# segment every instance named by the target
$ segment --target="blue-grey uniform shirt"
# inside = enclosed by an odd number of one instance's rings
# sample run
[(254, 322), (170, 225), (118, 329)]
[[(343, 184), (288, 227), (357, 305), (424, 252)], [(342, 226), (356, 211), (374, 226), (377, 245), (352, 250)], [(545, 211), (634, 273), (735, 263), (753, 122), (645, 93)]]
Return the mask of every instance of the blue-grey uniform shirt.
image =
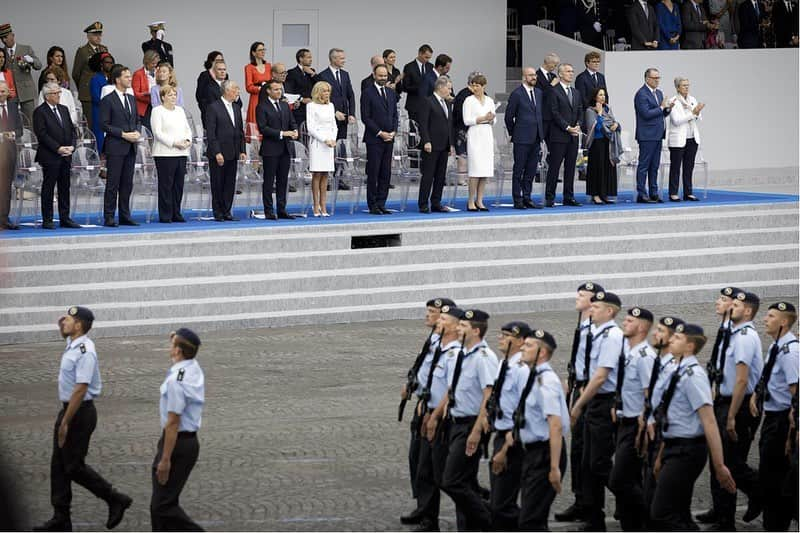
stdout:
[[(501, 392), (499, 409), (502, 413), (502, 417), (498, 417), (494, 424), (495, 429), (502, 431), (513, 429), (513, 414), (518, 404), (521, 392), (521, 389), (516, 389), (514, 376), (520, 367), (521, 352), (517, 352), (509, 357), (506, 375)], [(498, 364), (497, 380), (499, 378), (500, 370), (502, 366), (502, 362)]]
[[(455, 396), (455, 405), (449, 413), (455, 417), (477, 416), (482, 405), (484, 389), (493, 385), (497, 371), (498, 361), (496, 355), (482, 339), (479, 343), (465, 353), (457, 388), (454, 392)], [(457, 357), (448, 358), (447, 374), (448, 386), (452, 386)]]
[(204, 373), (195, 359), (181, 361), (173, 365), (168, 372), (166, 378), (160, 388), (160, 417), (162, 429), (166, 426), (169, 412), (180, 416), (179, 431), (195, 432), (200, 428), (204, 401)]
[[(651, 402), (652, 409), (655, 410), (658, 406), (669, 382), (669, 380), (677, 366), (676, 360), (670, 352), (666, 354), (662, 354), (658, 377), (654, 386)], [(647, 422), (649, 424), (655, 423), (652, 411)], [(650, 371), (652, 372), (652, 367)]]
[(102, 385), (95, 345), (87, 336), (83, 335), (73, 340), (68, 338), (65, 350), (62, 355), (58, 379), (59, 401), (64, 402), (69, 402), (76, 384), (88, 384), (88, 389), (82, 401), (91, 400), (100, 395), (102, 389)]
[[(458, 353), (461, 345), (459, 340), (453, 340), (442, 348), (442, 352), (433, 374), (433, 378), (431, 384), (430, 398), (428, 402), (428, 407), (433, 410), (438, 406), (447, 392), (448, 388), (447, 367), (449, 360), (454, 360)], [(424, 387), (427, 382), (423, 382), (421, 386)]]
[(421, 396), (421, 395), (426, 384), (428, 375), (435, 351), (440, 341), (440, 334), (435, 333), (431, 336), (431, 340), (428, 351), (417, 373), (416, 377), (418, 384), (416, 391), (417, 396)]
[(736, 378), (736, 364), (745, 364), (748, 368), (749, 374), (745, 394), (752, 394), (760, 378), (763, 367), (763, 360), (761, 354), (761, 341), (751, 320), (733, 328), (725, 362), (723, 378), (720, 388), (720, 395), (725, 396), (732, 396)]
[(707, 375), (695, 356), (689, 356), (683, 358), (675, 371), (680, 373), (681, 377), (678, 382), (667, 412), (668, 428), (663, 434), (664, 438), (694, 438), (704, 434), (704, 430), (697, 410), (704, 405), (712, 405), (711, 389)]
[(587, 318), (580, 322), (580, 329), (579, 342), (575, 360), (575, 370), (576, 380), (581, 381), (585, 381), (590, 377), (586, 375), (585, 366), (585, 351), (587, 336), (590, 331), (590, 324), (591, 326), (590, 318)]
[(637, 417), (644, 411), (644, 392), (648, 387), (656, 354), (646, 340), (631, 348), (627, 346), (626, 353), (624, 378), (622, 386), (622, 393), (623, 409), (622, 416), (628, 418)]
[[(547, 420), (548, 416), (561, 416), (562, 434), (565, 438), (569, 434), (570, 420), (562, 383), (548, 362), (536, 366), (537, 375), (525, 403), (525, 425), (520, 430), (520, 438), (524, 444), (549, 440), (550, 436), (549, 424)], [(520, 368), (516, 375), (517, 385), (521, 393), (529, 376), (530, 370), (525, 364), (525, 369)]]
[[(770, 396), (769, 400), (764, 401), (764, 411), (782, 411), (791, 408), (791, 394), (788, 386), (798, 383), (798, 370), (800, 366), (799, 345), (794, 333), (788, 332), (777, 341), (779, 348), (776, 361), (772, 369), (772, 373), (767, 386)], [(769, 354), (775, 343), (770, 344)]]
[(616, 392), (617, 368), (624, 338), (622, 331), (613, 320), (598, 326), (592, 325), (591, 331), (593, 336), (592, 345), (592, 349), (590, 353), (590, 379), (595, 373), (598, 367), (609, 368), (609, 373), (605, 381), (597, 392), (599, 394)]

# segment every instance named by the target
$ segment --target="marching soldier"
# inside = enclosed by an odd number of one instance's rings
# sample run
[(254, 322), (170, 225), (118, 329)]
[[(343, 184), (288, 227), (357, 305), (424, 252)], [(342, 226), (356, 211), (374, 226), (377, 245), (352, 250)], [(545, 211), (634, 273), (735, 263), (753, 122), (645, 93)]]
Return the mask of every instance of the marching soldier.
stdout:
[(133, 503), (130, 497), (113, 489), (111, 484), (85, 462), (92, 434), (96, 428), (97, 416), (94, 399), (100, 395), (102, 386), (95, 343), (87, 336), (95, 320), (92, 311), (84, 307), (71, 307), (66, 316), (61, 317), (58, 322), (61, 335), (67, 340), (66, 348), (62, 355), (58, 380), (58, 395), (63, 407), (58, 414), (54, 428), (51, 468), (51, 503), (54, 509), (54, 516), (42, 525), (34, 528), (34, 531), (72, 531), (71, 516), (72, 482), (77, 483), (108, 504), (108, 517), (106, 528), (113, 529), (120, 523), (126, 510)]
[(421, 419), (419, 461), (417, 469), (417, 504), (422, 517), (414, 531), (439, 531), (438, 519), (440, 508), (440, 488), (447, 455), (447, 432), (445, 428), (439, 428), (438, 436), (429, 430), (430, 414), (440, 403), (447, 393), (448, 386), (446, 368), (449, 360), (456, 357), (462, 347), (458, 334), (457, 329), (462, 310), (450, 305), (443, 305), (438, 320), (438, 331), (441, 336), (432, 360), (427, 365), (427, 373), (420, 372), (424, 378), (420, 381), (421, 393), (418, 408)]
[(587, 530), (605, 530), (605, 515), (603, 510), (605, 499), (605, 487), (612, 469), (612, 458), (614, 451), (614, 423), (611, 417), (616, 387), (619, 357), (623, 346), (623, 333), (614, 320), (621, 307), (621, 301), (616, 294), (599, 290), (591, 299), (591, 314), (593, 322), (591, 333), (592, 350), (590, 354), (589, 381), (571, 411), (571, 424), (575, 423), (585, 408), (584, 436), (582, 466), (583, 485), (587, 511)]
[(181, 328), (170, 335), (171, 341), (170, 357), (172, 365), (160, 389), (160, 419), (162, 430), (152, 468), (152, 493), (150, 507), (152, 531), (203, 531), (201, 527), (191, 519), (179, 505), (180, 494), (198, 458), (199, 448), (197, 433), (200, 427), (204, 400), (204, 374), (196, 359), (200, 343), (199, 337), (192, 331), (186, 328)]
[[(412, 399), (415, 392), (419, 398), (422, 392), (421, 386), (429, 372), (432, 359), (439, 343), (440, 334), (436, 330), (441, 309), (444, 305), (455, 307), (455, 303), (447, 298), (434, 298), (426, 302), (425, 324), (430, 330), (428, 336), (407, 375), (407, 380), (401, 391), (401, 401), (399, 409), (398, 420), (402, 422), (403, 412), (408, 401)], [(420, 437), (419, 432), (420, 420), (416, 408), (411, 418), (410, 429), (409, 456), (408, 456), (410, 479), (412, 490), (412, 497), (418, 498), (418, 492), (416, 483), (419, 460)], [(409, 514), (401, 516), (401, 524), (418, 524), (424, 517), (419, 506)]]
[(530, 326), (523, 322), (509, 322), (501, 328), (498, 345), (505, 356), (499, 368), (486, 409), (490, 425), (495, 429), (490, 476), (491, 488), (490, 505), (492, 528), (498, 531), (517, 531), (519, 519), (519, 507), (517, 503), (520, 487), (520, 479), (523, 451), (521, 446), (512, 447), (504, 454), (498, 456), (505, 443), (507, 434), (513, 429), (513, 413), (519, 401), (521, 390), (514, 387), (515, 374), (521, 363), (523, 342), (530, 333)]
[(101, 43), (103, 31), (103, 23), (96, 21), (84, 29), (88, 42), (77, 49), (74, 57), (72, 71), (72, 77), (75, 83), (75, 87), (78, 91), (79, 97), (83, 110), (83, 114), (89, 127), (93, 126), (94, 120), (99, 118), (92, 116), (92, 111), (90, 87), (90, 81), (94, 74), (89, 65), (89, 59), (95, 54), (99, 52), (108, 52), (107, 47)]
[(480, 458), (478, 451), (483, 439), (483, 435), (488, 429), (488, 422), (482, 409), (491, 392), (498, 365), (497, 357), (484, 340), (488, 325), (489, 313), (475, 309), (464, 310), (457, 331), (464, 341), (464, 350), (455, 358), (448, 361), (447, 373), (449, 386), (448, 393), (433, 413), (429, 422), (434, 432), (437, 424), (447, 412), (450, 426), (449, 430), (448, 453), (441, 488), (455, 502), (458, 530), (487, 530), (490, 526), (490, 514), (478, 491), (477, 476)]
[(786, 443), (789, 433), (791, 401), (797, 391), (799, 362), (798, 341), (791, 329), (797, 318), (796, 309), (792, 303), (782, 301), (771, 305), (764, 320), (766, 334), (774, 339), (769, 348), (762, 376), (750, 401), (750, 409), (752, 417), (759, 418), (763, 408), (764, 416), (759, 445), (759, 478), (763, 496), (763, 524), (766, 531), (787, 531), (791, 521), (791, 507), (782, 500), (783, 482), (791, 466), (786, 451)]
[[(598, 292), (605, 290), (598, 283), (586, 282), (577, 288), (575, 307), (578, 313), (578, 324), (574, 333), (571, 356), (568, 366), (567, 396), (568, 406), (572, 406), (585, 386), (589, 378), (587, 371), (591, 349), (589, 338), (591, 323), (591, 297)], [(572, 435), (570, 445), (569, 455), (571, 472), (571, 488), (575, 498), (574, 503), (563, 511), (554, 515), (556, 521), (580, 521), (585, 518), (584, 509), (582, 465), (584, 416), (583, 412), (578, 418), (571, 430)]]
[(690, 324), (679, 324), (670, 340), (670, 350), (677, 360), (677, 365), (659, 402), (655, 415), (657, 428), (650, 424), (648, 430), (651, 434), (660, 430), (663, 439), (654, 468), (657, 483), (650, 513), (653, 527), (660, 531), (697, 530), (697, 525), (691, 520), (690, 507), (694, 485), (705, 465), (709, 451), (716, 478), (721, 488), (735, 495), (736, 485), (724, 462), (720, 435), (712, 409), (711, 390), (707, 376), (698, 362), (696, 353), (702, 350), (707, 340), (701, 327)]
[(648, 515), (642, 484), (642, 462), (637, 449), (636, 439), (638, 434), (639, 418), (644, 410), (645, 394), (648, 388), (656, 355), (647, 340), (654, 318), (649, 310), (639, 307), (629, 309), (622, 326), (625, 342), (625, 347), (618, 363), (618, 374), (616, 386), (616, 402), (611, 414), (617, 425), (616, 445), (613, 468), (610, 475), (609, 486), (616, 497), (620, 525), (624, 531), (638, 531), (643, 529)]
[[(759, 307), (759, 298), (753, 293), (741, 291), (736, 294), (730, 311), (731, 329), (729, 349), (720, 352), (719, 370), (721, 374), (717, 396), (714, 401), (714, 411), (721, 433), (725, 462), (730, 468), (737, 485), (749, 498), (748, 507), (743, 520), (748, 522), (756, 518), (761, 512), (761, 500), (757, 472), (747, 464), (747, 458), (759, 420), (751, 415), (749, 407), (750, 398), (762, 372), (761, 344), (753, 322)], [(723, 491), (715, 477), (711, 481), (711, 489), (718, 522), (712, 526), (714, 530), (732, 530), (735, 526), (736, 496)]]

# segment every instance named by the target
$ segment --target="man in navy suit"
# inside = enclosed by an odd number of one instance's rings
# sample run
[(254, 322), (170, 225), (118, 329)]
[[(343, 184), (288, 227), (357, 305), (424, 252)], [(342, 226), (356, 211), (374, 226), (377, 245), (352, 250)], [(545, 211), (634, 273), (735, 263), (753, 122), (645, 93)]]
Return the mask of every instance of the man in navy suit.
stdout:
[(454, 135), (452, 121), (452, 106), (449, 100), (452, 89), (452, 83), (448, 77), (443, 75), (434, 82), (434, 94), (428, 98), (419, 109), (419, 126), (422, 148), (422, 174), (419, 191), (418, 202), (419, 213), (436, 212), (450, 212), (449, 208), (442, 206), (441, 201), (445, 180), (448, 157), (454, 144)]
[[(297, 125), (287, 103), (281, 100), (282, 91), (280, 82), (271, 80), (266, 83), (267, 97), (257, 108), (256, 115), (258, 127), (263, 137), (260, 151), (263, 161), (263, 179), (262, 194), (266, 219), (270, 220), (295, 218), (286, 211), (286, 202), (291, 149), (291, 142), (298, 138)], [(272, 196), (274, 183), (277, 183), (277, 215), (273, 212)]]
[[(662, 203), (658, 193), (658, 175), (662, 145), (665, 134), (665, 118), (670, 112), (674, 102), (667, 103), (662, 92), (658, 87), (660, 80), (660, 72), (654, 68), (648, 68), (645, 72), (645, 83), (636, 93), (634, 103), (636, 118), (636, 127), (635, 136), (639, 146), (639, 156), (637, 170), (637, 203)], [(644, 187), (649, 180), (649, 189)]]
[(543, 105), (542, 118), (544, 130), (542, 136), (545, 143), (549, 143), (549, 132), (552, 116), (549, 98), (551, 90), (560, 83), (555, 71), (560, 62), (559, 56), (553, 52), (549, 52), (544, 58), (542, 66), (538, 69), (536, 87), (542, 91), (543, 99)]
[(222, 96), (207, 106), (207, 154), (209, 162), (211, 183), (212, 208), (214, 218), (217, 222), (238, 220), (232, 215), (232, 211), (238, 165), (238, 160), (246, 160), (241, 100), (239, 98), (240, 89), (236, 83), (226, 79), (221, 85)]
[(583, 106), (584, 110), (592, 105), (590, 101), (592, 91), (596, 88), (602, 88), (606, 90), (606, 100), (608, 103), (608, 93), (605, 76), (599, 71), (601, 63), (601, 55), (595, 51), (591, 51), (585, 55), (584, 61), (586, 69), (577, 76), (575, 80), (575, 86), (580, 92), (583, 97)]
[(423, 93), (423, 81), (426, 75), (433, 69), (433, 65), (429, 62), (434, 52), (429, 44), (424, 44), (419, 47), (417, 58), (404, 66), (403, 71), (403, 89), (407, 94), (405, 108), (407, 110), (409, 118), (418, 122), (418, 111), (425, 97)]
[(23, 131), (19, 107), (16, 100), (9, 100), (10, 90), (5, 80), (0, 80), (0, 228), (15, 230), (20, 228), (9, 220), (11, 197), (11, 188), (15, 172), (17, 158), (15, 138), (23, 135)]
[(107, 177), (104, 199), (104, 226), (114, 227), (118, 225), (113, 218), (118, 207), (120, 225), (138, 226), (130, 214), (130, 198), (133, 187), (133, 179), (137, 147), (141, 135), (139, 131), (140, 121), (136, 109), (136, 103), (133, 95), (126, 92), (131, 86), (132, 76), (129, 68), (118, 64), (113, 66), (110, 77), (115, 86), (114, 90), (103, 98), (100, 103), (100, 124), (105, 134), (104, 149), (106, 156)]
[(560, 82), (552, 88), (548, 97), (552, 118), (549, 133), (549, 140), (548, 171), (546, 179), (545, 207), (554, 207), (559, 170), (562, 162), (564, 166), (563, 183), (563, 205), (577, 207), (582, 205), (575, 200), (573, 188), (578, 146), (578, 140), (583, 120), (582, 96), (578, 90), (572, 87), (574, 72), (572, 65), (567, 63), (563, 63), (558, 66), (557, 73)]
[(522, 72), (523, 76), (522, 84), (510, 94), (505, 115), (505, 124), (513, 144), (513, 152), (514, 160), (512, 178), (512, 194), (515, 209), (540, 208), (531, 198), (533, 179), (537, 169), (540, 155), (540, 144), (543, 133), (542, 110), (544, 99), (542, 91), (535, 87), (537, 82), (537, 71), (531, 67), (525, 67)]
[(68, 108), (60, 103), (61, 87), (55, 83), (47, 83), (43, 88), (45, 101), (34, 110), (33, 117), (34, 132), (39, 142), (35, 159), (42, 167), (44, 176), (41, 193), (42, 228), (47, 229), (56, 229), (53, 220), (53, 202), (54, 188), (58, 185), (58, 203), (60, 227), (77, 228), (81, 226), (70, 219), (70, 167), (75, 139), (75, 132)]
[(319, 73), (315, 81), (327, 81), (332, 87), (330, 100), (334, 105), (338, 130), (337, 139), (344, 139), (347, 135), (347, 125), (356, 123), (355, 111), (356, 107), (354, 92), (348, 72), (342, 69), (347, 61), (343, 49), (334, 48), (329, 51), (329, 58), (330, 66)]
[(374, 83), (366, 88), (361, 97), (361, 114), (365, 129), (363, 140), (367, 148), (367, 201), (370, 214), (377, 215), (392, 213), (384, 207), (388, 196), (391, 174), (391, 162), (394, 140), (398, 125), (397, 102), (397, 95), (392, 89), (385, 87), (388, 77), (388, 71), (385, 65), (377, 65), (373, 71)]
[(426, 99), (433, 95), (435, 81), (441, 76), (448, 75), (452, 65), (452, 58), (446, 54), (438, 54), (434, 62), (434, 68), (429, 71), (422, 80), (422, 84), (420, 90), (420, 94)]
[(740, 49), (763, 48), (763, 41), (761, 35), (760, 26), (764, 19), (764, 6), (757, 0), (744, 0), (738, 7), (737, 11), (739, 23), (739, 31), (737, 35), (738, 46)]

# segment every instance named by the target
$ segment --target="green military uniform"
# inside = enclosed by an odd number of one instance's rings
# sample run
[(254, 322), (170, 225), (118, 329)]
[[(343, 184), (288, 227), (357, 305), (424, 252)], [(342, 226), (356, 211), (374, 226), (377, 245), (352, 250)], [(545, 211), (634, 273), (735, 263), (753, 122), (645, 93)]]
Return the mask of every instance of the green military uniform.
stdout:
[[(89, 67), (89, 60), (95, 53), (108, 51), (107, 47), (101, 44), (96, 47), (87, 42), (84, 46), (79, 47), (76, 52), (73, 62), (72, 73), (72, 77), (78, 90), (79, 97), (87, 123), (91, 128), (92, 124), (90, 81), (94, 74)], [(103, 29), (103, 24), (98, 21), (84, 29), (84, 33), (102, 33)]]

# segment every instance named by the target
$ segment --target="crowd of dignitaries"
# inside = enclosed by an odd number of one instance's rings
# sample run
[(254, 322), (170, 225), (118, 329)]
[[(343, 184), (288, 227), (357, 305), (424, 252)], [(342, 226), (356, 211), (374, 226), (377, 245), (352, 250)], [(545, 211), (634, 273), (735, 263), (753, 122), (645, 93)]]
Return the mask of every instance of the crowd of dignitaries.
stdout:
[[(624, 309), (620, 297), (591, 281), (578, 286), (574, 303), (578, 316), (566, 363), (567, 374), (559, 377), (552, 364), (559, 346), (553, 334), (518, 320), (501, 325), (495, 353), (487, 342), (490, 314), (478, 309), (460, 309), (451, 298), (433, 298), (426, 303), (425, 324), (430, 330), (402, 388), (398, 419), (402, 421), (407, 404), (410, 421), (409, 470), (416, 509), (399, 519), (419, 531), (438, 531), (442, 493), (454, 501), (458, 530), (547, 530), (551, 504), (563, 489), (562, 480), (569, 464), (573, 504), (553, 516), (557, 522), (583, 522), (583, 530), (606, 531), (605, 489), (616, 495), (614, 517), (625, 531), (658, 530), (700, 530), (691, 512), (695, 483), (709, 462), (713, 508), (695, 517), (718, 531), (734, 531), (737, 489), (749, 498), (743, 520), (750, 523), (761, 515), (765, 530), (787, 530), (798, 511), (798, 341), (792, 331), (797, 319), (796, 307), (786, 300), (770, 304), (763, 320), (764, 331), (771, 340), (764, 355), (755, 323), (761, 300), (754, 293), (734, 287), (723, 287), (715, 304), (720, 324), (706, 364), (697, 359), (711, 337), (701, 327), (674, 316), (657, 317), (641, 306)], [(758, 467), (747, 465), (748, 453), (761, 424)], [(480, 487), (478, 479), (481, 456), (488, 459), (490, 488)]]

